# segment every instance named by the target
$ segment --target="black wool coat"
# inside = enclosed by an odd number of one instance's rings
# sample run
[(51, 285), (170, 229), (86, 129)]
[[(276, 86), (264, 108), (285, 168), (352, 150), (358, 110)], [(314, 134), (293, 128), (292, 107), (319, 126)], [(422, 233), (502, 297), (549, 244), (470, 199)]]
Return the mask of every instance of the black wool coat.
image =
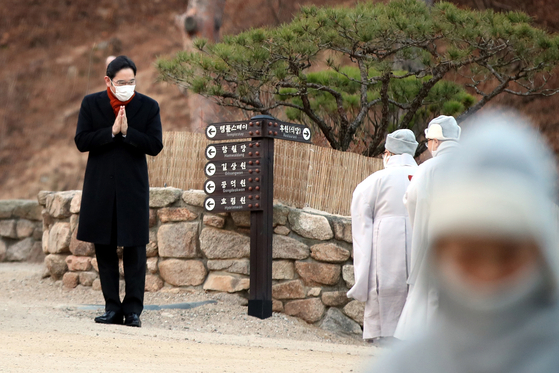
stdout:
[[(120, 246), (139, 246), (149, 243), (149, 187), (146, 154), (155, 156), (163, 149), (159, 104), (155, 100), (136, 92), (135, 96), (126, 107), (128, 126), (126, 138), (119, 134), (112, 136), (112, 127), (116, 118), (107, 91), (89, 94), (83, 99), (79, 114), (75, 140), (78, 149), (82, 152), (89, 152), (84, 181), (77, 237), (79, 240), (101, 244), (116, 244)], [(116, 232), (112, 230), (114, 217), (116, 220)]]

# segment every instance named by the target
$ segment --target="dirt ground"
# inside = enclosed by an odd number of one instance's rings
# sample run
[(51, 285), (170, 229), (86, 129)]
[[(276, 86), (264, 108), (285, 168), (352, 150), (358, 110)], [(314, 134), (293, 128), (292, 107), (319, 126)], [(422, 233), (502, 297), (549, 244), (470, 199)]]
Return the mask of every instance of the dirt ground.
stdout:
[(39, 264), (0, 263), (0, 372), (98, 372), (115, 371), (154, 372), (364, 372), (374, 358), (384, 351), (365, 343), (359, 337), (337, 336), (295, 318), (277, 313), (265, 321), (247, 316), (241, 299), (235, 295), (208, 294), (198, 290), (183, 291), (169, 290), (146, 294), (146, 305), (165, 305), (189, 302), (213, 301), (213, 303), (189, 309), (145, 310), (142, 316), (143, 328), (95, 324), (93, 320), (103, 302), (102, 293), (83, 286), (70, 291), (63, 288), (60, 282), (40, 278), (44, 268)]

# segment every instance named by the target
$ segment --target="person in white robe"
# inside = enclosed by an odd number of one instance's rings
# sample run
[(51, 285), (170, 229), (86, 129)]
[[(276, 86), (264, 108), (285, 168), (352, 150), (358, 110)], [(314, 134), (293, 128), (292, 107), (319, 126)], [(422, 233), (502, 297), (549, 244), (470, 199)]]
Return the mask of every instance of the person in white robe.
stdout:
[(418, 145), (413, 132), (407, 129), (395, 131), (387, 136), (383, 158), (385, 169), (375, 172), (357, 186), (353, 194), (351, 209), (354, 259), (355, 284), (346, 296), (366, 303), (365, 307), (363, 327), (363, 338), (369, 340), (381, 337), (392, 337), (407, 295), (407, 285), (409, 254), (411, 242), (411, 228), (408, 215), (402, 200), (407, 187), (417, 168), (414, 155)]
[(546, 373), (559, 371), (559, 263), (557, 209), (557, 170), (553, 154), (532, 127), (514, 123), (518, 117), (505, 118), (501, 115), (481, 115), (465, 132), (463, 146), (447, 166), (445, 175), (435, 187), (430, 224), (430, 243), (426, 257), (429, 270), (418, 275), (429, 277), (439, 293), (439, 306), (424, 335), (403, 342), (376, 363), (371, 371), (381, 373), (481, 373), (496, 372), (519, 373)]
[(397, 339), (408, 339), (425, 327), (437, 304), (437, 295), (430, 284), (418, 281), (419, 274), (425, 270), (425, 254), (428, 243), (428, 225), (430, 213), (430, 203), (434, 186), (433, 181), (445, 160), (457, 150), (461, 129), (454, 117), (441, 115), (430, 122), (425, 132), (428, 149), (433, 157), (420, 165), (404, 196), (404, 203), (409, 214), (413, 233), (411, 245), (411, 265), (408, 279), (409, 289), (408, 296), (394, 335)]

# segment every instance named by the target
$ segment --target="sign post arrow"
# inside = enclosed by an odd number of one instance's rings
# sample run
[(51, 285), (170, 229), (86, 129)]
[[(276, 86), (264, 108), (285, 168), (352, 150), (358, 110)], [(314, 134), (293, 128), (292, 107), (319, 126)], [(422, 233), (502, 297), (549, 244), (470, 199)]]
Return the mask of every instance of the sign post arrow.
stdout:
[(214, 199), (212, 198), (207, 198), (205, 202), (205, 207), (207, 211), (212, 211), (214, 208), (216, 204)]

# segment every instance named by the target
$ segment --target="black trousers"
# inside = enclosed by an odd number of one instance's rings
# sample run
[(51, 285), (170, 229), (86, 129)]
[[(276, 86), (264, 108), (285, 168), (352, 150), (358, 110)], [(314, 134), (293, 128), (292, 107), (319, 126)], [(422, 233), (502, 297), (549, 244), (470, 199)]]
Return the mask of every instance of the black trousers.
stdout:
[(107, 245), (95, 244), (95, 248), (102, 290), (106, 305), (104, 310), (109, 311), (121, 312), (125, 315), (132, 313), (140, 315), (143, 309), (146, 267), (146, 246), (140, 246), (124, 247), (123, 254), (123, 259), (125, 283), (125, 296), (121, 303), (119, 291), (119, 260), (117, 252), (117, 245)]

